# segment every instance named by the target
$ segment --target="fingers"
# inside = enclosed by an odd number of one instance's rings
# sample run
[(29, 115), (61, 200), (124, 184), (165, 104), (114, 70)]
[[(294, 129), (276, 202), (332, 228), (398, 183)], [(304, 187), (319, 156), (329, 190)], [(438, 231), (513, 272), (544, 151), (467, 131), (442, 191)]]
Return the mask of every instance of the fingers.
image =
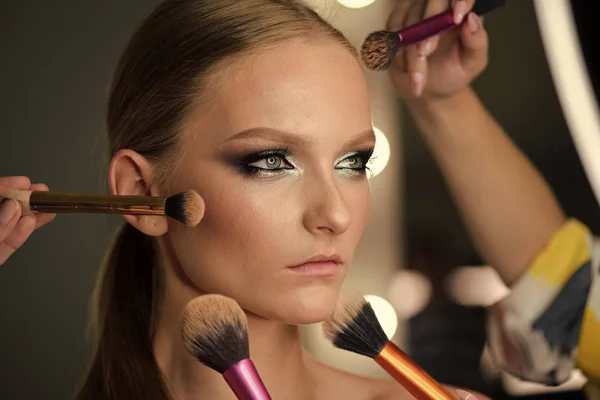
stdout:
[(390, 31), (397, 31), (401, 29), (405, 26), (406, 15), (411, 5), (411, 1), (397, 1), (389, 16), (386, 25), (386, 29)]
[(14, 253), (17, 248), (19, 248), (31, 233), (35, 226), (35, 218), (31, 217), (27, 217), (21, 218), (21, 211), (19, 203), (11, 199), (3, 201), (0, 205), (0, 266)]
[(487, 64), (488, 58), (488, 37), (487, 33), (483, 27), (481, 18), (472, 12), (467, 15), (466, 21), (461, 28), (460, 37), (461, 35), (462, 49), (460, 55), (463, 66), (469, 73), (476, 74), (482, 71)]
[[(25, 243), (34, 230), (46, 224), (54, 219), (55, 214), (40, 214), (37, 218), (33, 215), (22, 215), (20, 203), (12, 199), (6, 199), (0, 203), (0, 265), (4, 264), (11, 255)], [(43, 184), (31, 184), (29, 178), (21, 176), (14, 176), (10, 177), (0, 177), (0, 186), (4, 186), (23, 190), (44, 191), (48, 191), (48, 187)]]
[(23, 176), (12, 176), (8, 177), (0, 177), (0, 186), (3, 186), (16, 189), (24, 190), (28, 190), (31, 185), (30, 178)]
[(423, 18), (427, 18), (444, 12), (449, 9), (450, 1), (448, 0), (430, 0), (426, 2), (423, 14)]
[[(422, 20), (444, 12), (448, 9), (450, 0), (429, 0), (426, 4), (423, 11)], [(440, 39), (440, 35), (435, 35), (421, 42), (417, 45), (419, 48), (419, 54), (423, 54), (428, 56), (434, 52), (437, 48)]]
[(474, 4), (474, 0), (453, 0), (452, 4), (452, 8), (454, 17), (454, 22), (458, 25), (462, 23), (465, 17)]
[(20, 204), (16, 201), (11, 199), (7, 199), (0, 203), (0, 244), (7, 240), (18, 221), (21, 215)]
[[(36, 228), (37, 229), (45, 225), (53, 220), (56, 216), (56, 214), (49, 214), (41, 213), (36, 215), (36, 221), (37, 219)], [(31, 190), (36, 191), (47, 191), (50, 189), (44, 184), (32, 184), (30, 188)]]
[[(426, 83), (427, 75), (427, 56), (426, 49), (419, 46), (407, 46), (402, 52), (404, 56), (404, 63), (406, 71), (409, 75), (410, 89), (412, 95), (416, 97), (420, 96)], [(426, 4), (425, 2), (419, 2), (409, 10), (406, 16), (406, 27), (417, 23), (423, 19), (423, 14)]]
[(4, 264), (9, 257), (19, 248), (20, 248), (29, 237), (34, 230), (36, 225), (36, 218), (30, 215), (26, 215), (25, 217), (15, 219), (18, 221), (6, 239), (0, 243), (0, 265)]
[(461, 389), (455, 389), (454, 391), (460, 400), (482, 400), (485, 398), (484, 397), (480, 395), (476, 396), (474, 394)]

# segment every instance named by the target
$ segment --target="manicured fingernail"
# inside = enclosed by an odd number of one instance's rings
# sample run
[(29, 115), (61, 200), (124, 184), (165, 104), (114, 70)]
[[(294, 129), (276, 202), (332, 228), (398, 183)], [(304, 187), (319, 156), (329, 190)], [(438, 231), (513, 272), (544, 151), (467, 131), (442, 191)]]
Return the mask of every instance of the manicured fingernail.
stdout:
[(455, 4), (454, 11), (454, 21), (457, 25), (461, 23), (467, 11), (468, 6), (466, 1), (464, 0), (457, 0)]
[(8, 199), (0, 204), (0, 224), (7, 225), (15, 216), (18, 210), (18, 203), (12, 199)]
[(473, 34), (477, 33), (480, 27), (481, 27), (479, 17), (475, 14), (470, 12), (467, 18), (467, 21), (470, 32)]
[(461, 400), (478, 400), (478, 398), (474, 395), (466, 391), (458, 389), (456, 389), (456, 393), (460, 396)]
[(413, 95), (418, 97), (419, 96), (420, 96), (423, 89), (423, 80), (424, 76), (423, 73), (417, 72), (411, 74), (411, 90)]

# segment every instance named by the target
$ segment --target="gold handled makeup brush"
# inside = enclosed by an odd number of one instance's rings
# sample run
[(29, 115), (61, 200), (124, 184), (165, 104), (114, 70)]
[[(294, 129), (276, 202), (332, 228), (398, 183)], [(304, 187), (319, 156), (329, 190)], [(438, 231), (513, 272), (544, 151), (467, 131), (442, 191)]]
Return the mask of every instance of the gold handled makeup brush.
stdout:
[(406, 354), (388, 339), (379, 322), (371, 305), (361, 295), (350, 295), (343, 298), (330, 318), (324, 323), (323, 328), (326, 337), (338, 348), (353, 352), (373, 359), (387, 372), (418, 400), (458, 400), (452, 395), (422, 369)]
[(182, 335), (184, 346), (192, 356), (205, 365), (221, 374), (239, 400), (272, 400), (258, 372), (249, 356), (249, 347), (247, 317), (237, 302), (229, 297), (215, 294), (209, 294), (200, 296), (190, 301), (185, 309), (182, 320)]
[(184, 192), (168, 197), (138, 196), (129, 196), (65, 193), (42, 191), (20, 190), (0, 186), (0, 199), (5, 198), (14, 199), (21, 204), (23, 214), (36, 213), (89, 213), (112, 214), (141, 215), (166, 215), (188, 226), (196, 226), (204, 216), (205, 206), (203, 199), (193, 190)]

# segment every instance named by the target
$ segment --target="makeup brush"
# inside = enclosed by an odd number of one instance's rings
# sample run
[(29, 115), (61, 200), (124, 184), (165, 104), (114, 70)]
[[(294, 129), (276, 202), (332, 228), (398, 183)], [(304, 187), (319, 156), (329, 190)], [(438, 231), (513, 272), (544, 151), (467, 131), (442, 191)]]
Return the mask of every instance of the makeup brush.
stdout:
[(214, 294), (206, 294), (189, 301), (185, 309), (182, 320), (182, 336), (185, 347), (190, 354), (199, 361), (222, 375), (238, 399), (243, 400), (272, 400), (249, 356), (249, 347), (247, 319), (243, 311), (236, 301), (225, 296)]
[(335, 347), (372, 358), (387, 372), (418, 400), (458, 400), (424, 371), (401, 350), (388, 339), (379, 322), (371, 305), (361, 295), (350, 295), (343, 298), (330, 318), (323, 324), (324, 335), (332, 342)]
[(94, 194), (80, 194), (23, 190), (8, 188), (0, 186), (0, 199), (9, 198), (20, 202), (23, 214), (36, 213), (92, 213), (138, 215), (166, 215), (188, 226), (194, 226), (198, 224), (204, 215), (205, 207), (204, 201), (195, 191), (191, 190), (167, 197), (102, 195)]
[[(430, 37), (456, 26), (452, 10), (448, 10), (444, 12), (425, 19), (414, 25), (395, 31), (380, 30), (369, 34), (361, 46), (361, 57), (368, 69), (375, 70), (386, 70), (392, 62), (395, 54), (400, 47), (405, 47), (422, 41)], [(478, 15), (482, 15), (504, 5), (507, 0), (476, 0), (476, 1), (471, 11)]]

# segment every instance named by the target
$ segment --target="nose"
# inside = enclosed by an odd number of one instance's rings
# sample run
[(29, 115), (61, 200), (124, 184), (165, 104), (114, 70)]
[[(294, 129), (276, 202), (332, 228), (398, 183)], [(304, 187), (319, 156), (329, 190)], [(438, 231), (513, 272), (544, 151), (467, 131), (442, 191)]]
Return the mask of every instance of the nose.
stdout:
[(344, 233), (350, 226), (352, 219), (351, 209), (346, 202), (337, 184), (334, 180), (328, 182), (323, 180), (317, 184), (306, 188), (307, 205), (303, 223), (306, 229), (313, 234), (338, 235)]

